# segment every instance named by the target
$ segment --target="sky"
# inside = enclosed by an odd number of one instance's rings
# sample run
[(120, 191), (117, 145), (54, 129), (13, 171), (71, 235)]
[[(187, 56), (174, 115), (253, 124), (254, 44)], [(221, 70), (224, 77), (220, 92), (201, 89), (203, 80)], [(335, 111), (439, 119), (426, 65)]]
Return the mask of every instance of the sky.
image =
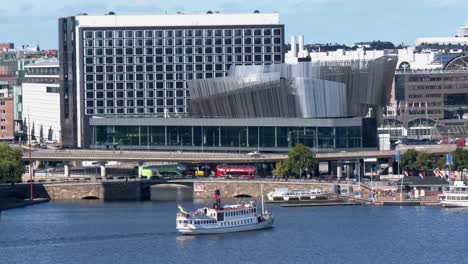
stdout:
[(280, 22), (285, 24), (286, 34), (285, 38), (288, 43), (291, 34), (304, 34), (306, 43), (342, 43), (350, 45), (356, 42), (377, 40), (391, 41), (397, 44), (402, 43), (412, 45), (417, 37), (436, 37), (453, 36), (458, 28), (468, 21), (468, 0), (39, 0), (2, 0), (0, 6), (0, 42), (13, 42), (16, 46), (27, 45), (34, 46), (39, 44), (42, 49), (54, 49), (58, 47), (57, 21), (59, 17), (72, 16), (79, 13), (98, 14), (105, 14), (113, 10), (116, 14), (134, 14), (171, 13), (181, 12), (186, 13), (204, 13), (209, 10), (227, 13), (240, 12), (252, 12), (256, 10), (263, 12), (280, 12)]

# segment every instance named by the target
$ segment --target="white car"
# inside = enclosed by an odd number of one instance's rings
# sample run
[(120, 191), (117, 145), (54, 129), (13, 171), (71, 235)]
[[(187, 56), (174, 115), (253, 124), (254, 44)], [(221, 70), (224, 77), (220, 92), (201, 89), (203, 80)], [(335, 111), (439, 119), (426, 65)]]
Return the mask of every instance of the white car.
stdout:
[(248, 156), (254, 158), (259, 158), (263, 156), (259, 153), (260, 152), (255, 151), (247, 153)]

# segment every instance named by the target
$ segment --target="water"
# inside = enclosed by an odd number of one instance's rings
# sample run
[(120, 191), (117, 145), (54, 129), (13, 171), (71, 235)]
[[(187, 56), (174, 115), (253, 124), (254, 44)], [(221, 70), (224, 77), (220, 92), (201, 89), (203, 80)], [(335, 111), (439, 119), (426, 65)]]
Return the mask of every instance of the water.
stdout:
[[(306, 208), (282, 208), (275, 205), (268, 205), (276, 218), (275, 228), (267, 230), (218, 235), (196, 236), (180, 236), (175, 229), (176, 204), (172, 202), (166, 203), (145, 202), (137, 203), (104, 203), (88, 201), (74, 203), (56, 202), (2, 212), (0, 218), (0, 263), (36, 263), (40, 264), (61, 263), (97, 263), (101, 264), (128, 263), (466, 263), (468, 257), (465, 222), (468, 217), (468, 209), (445, 209), (438, 207), (381, 207), (362, 206)], [(191, 210), (201, 205), (184, 204)]]

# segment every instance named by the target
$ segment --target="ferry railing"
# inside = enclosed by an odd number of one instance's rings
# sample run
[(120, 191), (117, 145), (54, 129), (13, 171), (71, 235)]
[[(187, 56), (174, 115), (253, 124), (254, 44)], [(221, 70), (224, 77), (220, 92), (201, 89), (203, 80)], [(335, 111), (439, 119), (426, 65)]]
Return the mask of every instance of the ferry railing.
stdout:
[(467, 194), (468, 196), (468, 190), (466, 191), (444, 191), (443, 194)]

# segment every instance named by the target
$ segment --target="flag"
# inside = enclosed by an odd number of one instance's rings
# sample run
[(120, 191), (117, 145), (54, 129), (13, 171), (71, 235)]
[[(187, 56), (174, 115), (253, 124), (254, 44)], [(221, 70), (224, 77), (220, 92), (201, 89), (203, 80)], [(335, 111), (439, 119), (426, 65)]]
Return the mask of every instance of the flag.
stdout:
[(395, 160), (396, 162), (400, 162), (401, 156), (400, 151), (396, 151), (395, 156)]
[(419, 178), (420, 176), (422, 180), (424, 177), (424, 173), (425, 175), (424, 171), (420, 171), (422, 172), (419, 172)]
[(179, 208), (180, 212), (186, 215), (188, 215), (190, 214), (186, 211), (184, 209), (181, 205), (178, 205), (178, 210)]
[(456, 178), (455, 172), (450, 172), (450, 176), (451, 180), (455, 180)]
[(444, 171), (440, 171), (440, 177), (445, 179), (446, 178), (445, 173)]
[(409, 176), (408, 171), (404, 171), (404, 175), (407, 176)]

